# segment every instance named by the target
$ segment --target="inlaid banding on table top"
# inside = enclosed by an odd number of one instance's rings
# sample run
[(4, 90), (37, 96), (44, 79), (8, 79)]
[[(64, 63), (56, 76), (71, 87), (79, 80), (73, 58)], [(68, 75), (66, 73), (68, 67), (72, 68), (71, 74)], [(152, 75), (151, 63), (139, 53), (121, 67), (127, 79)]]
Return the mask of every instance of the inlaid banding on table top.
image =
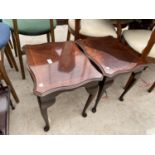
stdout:
[[(70, 42), (48, 43), (37, 45), (27, 45), (23, 47), (24, 50), (27, 56), (27, 60), (29, 69), (33, 79), (35, 81), (35, 85), (34, 92), (37, 95), (45, 95), (50, 92), (54, 92), (58, 90), (64, 89), (68, 89), (76, 87), (89, 82), (102, 80), (102, 76), (94, 67), (90, 62), (88, 59), (81, 51), (74, 42), (68, 41)], [(53, 61), (49, 64), (47, 60)]]
[(109, 36), (108, 37), (98, 38), (88, 38), (83, 40), (79, 40), (76, 42), (82, 49), (85, 53), (100, 69), (104, 75), (111, 77), (115, 75), (120, 73), (124, 73), (135, 69), (140, 67), (146, 64), (146, 62), (142, 62), (140, 59), (139, 54), (133, 51), (133, 50), (119, 42), (119, 40)]

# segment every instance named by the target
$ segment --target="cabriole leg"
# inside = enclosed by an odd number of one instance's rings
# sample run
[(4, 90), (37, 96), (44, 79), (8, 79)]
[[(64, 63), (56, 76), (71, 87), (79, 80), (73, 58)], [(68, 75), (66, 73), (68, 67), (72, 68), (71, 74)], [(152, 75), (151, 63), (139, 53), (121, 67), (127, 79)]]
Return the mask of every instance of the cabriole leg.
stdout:
[(44, 131), (48, 131), (50, 128), (48, 117), (48, 114), (47, 109), (52, 105), (55, 103), (55, 98), (51, 98), (50, 101), (47, 96), (47, 98), (45, 97), (38, 97), (38, 102), (41, 114), (45, 122), (45, 124)]

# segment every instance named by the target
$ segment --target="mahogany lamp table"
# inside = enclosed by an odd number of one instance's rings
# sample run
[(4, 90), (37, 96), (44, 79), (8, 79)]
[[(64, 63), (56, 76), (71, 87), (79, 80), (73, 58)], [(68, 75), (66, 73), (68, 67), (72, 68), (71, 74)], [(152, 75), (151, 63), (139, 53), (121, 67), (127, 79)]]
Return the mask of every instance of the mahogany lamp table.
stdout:
[(88, 38), (84, 40), (78, 40), (77, 43), (82, 49), (95, 66), (99, 69), (103, 76), (103, 80), (99, 84), (99, 91), (94, 108), (93, 107), (92, 112), (96, 112), (97, 105), (103, 94), (106, 90), (113, 82), (114, 78), (118, 75), (125, 73), (132, 72), (133, 76), (132, 77), (129, 81), (124, 89), (124, 91), (120, 97), (119, 99), (122, 101), (124, 96), (133, 85), (139, 77), (139, 76), (142, 71), (148, 64), (144, 60), (140, 59), (140, 58), (139, 54), (134, 51), (127, 46), (123, 44), (117, 39), (110, 36), (106, 37), (98, 38)]
[(47, 111), (48, 107), (55, 103), (56, 97), (59, 94), (66, 91), (70, 91), (80, 87), (85, 87), (89, 95), (88, 99), (83, 110), (82, 114), (85, 118), (87, 115), (86, 110), (98, 91), (98, 85), (99, 81), (102, 81), (102, 74), (96, 70), (89, 60), (78, 47), (74, 42), (70, 41), (66, 42), (48, 43), (36, 45), (27, 45), (23, 47), (24, 50), (27, 56), (27, 60), (28, 66), (29, 71), (34, 83), (34, 88), (33, 93), (37, 96), (40, 109), (43, 118), (45, 123), (44, 131), (48, 131), (50, 127), (48, 117)]

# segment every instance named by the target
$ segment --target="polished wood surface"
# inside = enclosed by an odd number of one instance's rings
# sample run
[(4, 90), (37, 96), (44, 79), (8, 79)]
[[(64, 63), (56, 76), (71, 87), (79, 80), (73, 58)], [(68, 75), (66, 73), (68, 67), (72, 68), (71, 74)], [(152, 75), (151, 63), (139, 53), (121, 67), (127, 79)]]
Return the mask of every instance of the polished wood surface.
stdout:
[(83, 50), (88, 57), (99, 67), (102, 72), (104, 76), (111, 77), (112, 77), (118, 74), (123, 73), (130, 72), (136, 69), (138, 69), (139, 66), (142, 66), (146, 64), (146, 62), (145, 61), (140, 59), (139, 56), (139, 54), (135, 52), (128, 47), (119, 42), (118, 39), (116, 39), (112, 37), (108, 36), (110, 37), (96, 38), (90, 38), (83, 40), (78, 40), (77, 43)]
[(48, 43), (37, 45), (27, 45), (23, 47), (24, 50), (27, 56), (27, 61), (30, 74), (34, 82), (34, 94), (37, 95), (39, 105), (41, 114), (45, 122), (44, 131), (48, 131), (50, 128), (50, 123), (49, 123), (47, 110), (50, 106), (54, 104), (56, 100), (56, 96), (65, 91), (70, 91), (79, 87), (85, 87), (89, 95), (81, 115), (86, 118), (87, 114), (86, 111), (92, 101), (95, 97), (98, 91), (98, 85), (99, 81), (102, 81), (102, 74), (95, 69), (88, 59), (82, 52), (74, 42), (68, 41), (70, 42)]
[[(75, 43), (70, 41), (71, 42), (61, 43), (49, 43), (38, 45), (28, 45), (23, 48), (26, 53), (28, 66), (35, 84), (34, 91), (34, 93), (38, 96), (43, 96), (48, 94), (54, 92), (62, 90), (66, 90), (75, 88), (84, 84), (95, 80), (98, 81), (102, 80), (102, 76), (91, 64), (88, 59), (80, 50), (76, 45)], [(46, 62), (50, 59), (51, 63)]]
[(142, 71), (147, 65), (147, 61), (144, 60), (146, 59), (141, 59), (140, 55), (136, 52), (134, 51), (126, 45), (123, 45), (119, 40), (109, 36), (108, 37), (100, 38), (89, 38), (82, 40), (77, 40), (76, 42), (84, 52), (91, 61), (96, 67), (98, 69), (102, 72), (103, 78), (103, 79), (99, 84), (99, 90), (95, 104), (93, 108), (92, 107), (92, 112), (94, 112), (95, 113), (99, 102), (103, 94), (104, 93), (105, 93), (107, 88), (113, 83), (115, 76), (125, 73), (129, 72), (133, 72), (133, 73), (128, 83), (120, 97), (120, 101), (123, 101), (124, 97), (124, 96), (131, 88), (140, 76)]

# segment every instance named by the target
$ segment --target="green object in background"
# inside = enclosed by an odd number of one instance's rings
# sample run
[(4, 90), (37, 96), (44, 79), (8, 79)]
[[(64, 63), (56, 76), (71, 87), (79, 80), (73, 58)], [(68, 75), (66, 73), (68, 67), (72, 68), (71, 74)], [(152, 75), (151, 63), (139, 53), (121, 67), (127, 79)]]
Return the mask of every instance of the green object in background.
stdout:
[[(18, 25), (18, 29), (20, 34), (33, 36), (38, 35), (46, 34), (50, 32), (50, 20), (48, 19), (18, 19), (17, 21)], [(12, 19), (4, 19), (3, 22), (9, 25), (12, 30), (13, 30), (13, 23)], [(53, 23), (54, 23), (53, 25), (55, 29), (56, 26), (56, 19), (53, 19)]]

